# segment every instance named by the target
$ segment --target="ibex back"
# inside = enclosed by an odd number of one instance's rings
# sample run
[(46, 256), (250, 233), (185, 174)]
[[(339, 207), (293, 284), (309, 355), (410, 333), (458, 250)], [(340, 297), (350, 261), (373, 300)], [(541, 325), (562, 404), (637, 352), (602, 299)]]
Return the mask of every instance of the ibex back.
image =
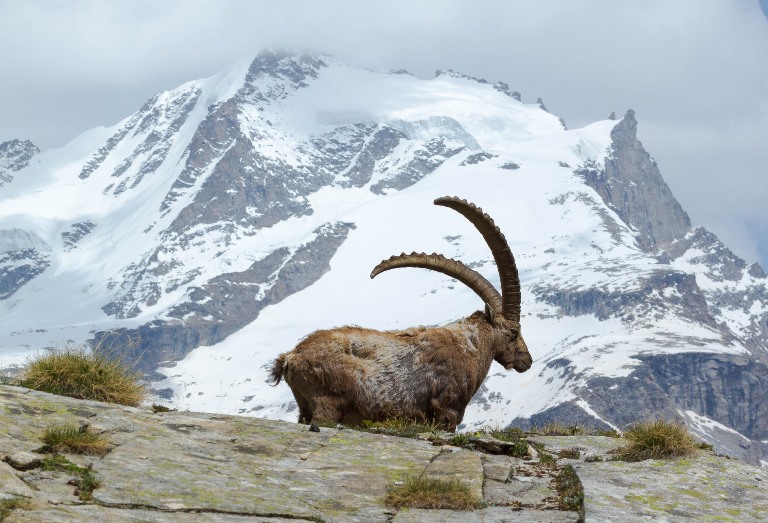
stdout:
[(500, 276), (501, 294), (480, 274), (458, 261), (435, 254), (402, 254), (383, 261), (372, 270), (371, 277), (390, 269), (402, 267), (418, 267), (438, 271), (460, 281), (472, 289), (485, 303), (485, 309), (459, 321), (435, 328), (419, 327), (396, 331), (379, 331), (355, 327), (346, 327), (317, 331), (309, 335), (291, 351), (282, 354), (275, 360), (271, 374), (276, 386), (284, 376), (299, 406), (299, 422), (358, 423), (363, 420), (380, 420), (394, 417), (435, 422), (453, 431), (461, 421), (466, 407), (486, 376), (493, 359), (508, 369), (524, 372), (531, 366), (532, 360), (520, 331), (520, 282), (514, 258), (504, 236), (490, 217), (473, 204), (455, 197), (443, 197), (435, 200), (434, 204), (452, 208), (467, 218), (482, 234), (493, 254)]

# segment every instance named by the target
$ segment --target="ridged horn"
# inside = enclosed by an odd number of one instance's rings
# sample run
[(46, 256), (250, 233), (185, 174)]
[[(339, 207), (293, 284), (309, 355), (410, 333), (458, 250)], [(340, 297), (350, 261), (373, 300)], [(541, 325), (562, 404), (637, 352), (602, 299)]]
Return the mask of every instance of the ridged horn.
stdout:
[(460, 262), (435, 253), (434, 254), (414, 253), (393, 256), (379, 263), (371, 272), (371, 279), (383, 272), (394, 268), (407, 267), (413, 267), (429, 269), (445, 274), (460, 281), (471, 289), (495, 312), (502, 311), (502, 297), (490, 282), (477, 272)]
[(521, 293), (519, 275), (513, 255), (503, 234), (495, 224), (493, 219), (480, 208), (466, 200), (455, 197), (446, 196), (435, 199), (434, 204), (450, 208), (457, 211), (469, 220), (483, 236), (493, 255), (499, 273), (502, 299), (502, 315), (507, 319), (519, 322), (520, 316)]

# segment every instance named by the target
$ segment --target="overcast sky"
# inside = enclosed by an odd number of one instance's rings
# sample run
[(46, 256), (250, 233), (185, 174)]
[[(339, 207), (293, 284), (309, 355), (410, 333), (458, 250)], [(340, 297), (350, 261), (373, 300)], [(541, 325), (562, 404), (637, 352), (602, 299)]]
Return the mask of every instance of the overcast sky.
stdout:
[(768, 0), (736, 0), (528, 0), (378, 0), (273, 0), (0, 0), (0, 141), (29, 138), (42, 149), (62, 146), (82, 131), (101, 125), (111, 125), (138, 109), (149, 96), (189, 80), (209, 76), (267, 47), (330, 53), (347, 64), (381, 70), (406, 68), (418, 77), (431, 78), (436, 70), (449, 68), (493, 81), (505, 81), (531, 103), (541, 96), (550, 111), (574, 128), (605, 118), (614, 110), (620, 118), (629, 107), (636, 111), (639, 137), (694, 223), (714, 231), (737, 254), (768, 269), (768, 221), (764, 214), (768, 193)]

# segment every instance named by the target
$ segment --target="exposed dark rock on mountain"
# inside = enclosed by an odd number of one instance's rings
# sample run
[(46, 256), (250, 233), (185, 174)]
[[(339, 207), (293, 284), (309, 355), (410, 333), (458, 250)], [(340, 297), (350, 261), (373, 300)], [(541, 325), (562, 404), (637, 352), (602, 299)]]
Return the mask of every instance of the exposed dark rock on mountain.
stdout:
[[(630, 375), (624, 378), (597, 377), (588, 380), (580, 390), (578, 400), (572, 400), (537, 414), (528, 419), (517, 419), (512, 424), (526, 427), (546, 425), (552, 423), (610, 428), (607, 424), (582, 408), (582, 401), (595, 411), (599, 417), (622, 430), (637, 420), (663, 418), (670, 419), (683, 418), (696, 433), (705, 433), (718, 452), (739, 457), (757, 465), (768, 450), (768, 422), (768, 385), (764, 378), (768, 370), (768, 366), (745, 355), (729, 355), (690, 352), (681, 354), (640, 356), (638, 365)], [(556, 360), (548, 364), (553, 367), (561, 367), (566, 374), (572, 371), (567, 360)], [(686, 411), (708, 418), (723, 426), (711, 426), (711, 422), (699, 419)]]
[(50, 257), (51, 247), (39, 236), (26, 230), (13, 228), (15, 229), (0, 230), (0, 300), (9, 298), (25, 285), (46, 270), (50, 265)]
[(76, 247), (78, 242), (92, 231), (97, 225), (89, 221), (82, 222), (71, 224), (72, 229), (69, 231), (62, 232), (61, 235), (64, 245), (65, 250), (68, 251)]
[(23, 249), (16, 251), (7, 251), (0, 254), (0, 299), (6, 299), (12, 296), (27, 283), (43, 272), (50, 264), (48, 256), (35, 249)]
[(638, 241), (642, 248), (650, 250), (669, 242), (683, 238), (691, 226), (688, 216), (674, 197), (662, 177), (655, 162), (645, 150), (637, 139), (637, 123), (633, 111), (629, 110), (624, 117), (614, 128), (611, 134), (612, 142), (611, 154), (605, 159), (605, 166), (603, 170), (597, 169), (594, 165), (587, 165), (576, 171), (583, 176), (587, 184), (594, 189), (608, 206), (615, 210), (621, 219), (639, 232)]
[[(201, 287), (188, 287), (187, 292), (189, 301), (173, 307), (168, 313), (169, 321), (153, 321), (136, 329), (121, 329), (95, 333), (92, 343), (119, 357), (138, 362), (137, 367), (149, 373), (162, 363), (181, 359), (197, 346), (215, 344), (253, 321), (264, 307), (277, 303), (312, 284), (329, 270), (329, 261), (354, 225), (347, 223), (327, 224), (315, 231), (315, 238), (293, 251), (287, 248), (275, 250), (264, 259), (256, 261), (246, 271), (219, 275)], [(123, 310), (131, 302), (109, 303), (104, 310), (109, 314), (132, 314), (136, 309)]]
[(498, 156), (491, 153), (485, 152), (479, 152), (481, 153), (476, 153), (469, 156), (459, 164), (460, 166), (473, 165), (477, 164), (486, 160), (491, 159)]
[(593, 315), (602, 320), (615, 317), (631, 323), (641, 317), (648, 321), (652, 321), (654, 317), (661, 318), (673, 311), (698, 323), (717, 329), (717, 322), (709, 313), (706, 299), (696, 283), (695, 276), (671, 270), (657, 270), (651, 276), (638, 280), (638, 286), (630, 290), (611, 290), (599, 287), (567, 289), (562, 287), (536, 287), (532, 289), (539, 299), (558, 308), (560, 313), (571, 316)]
[(38, 148), (31, 142), (27, 140), (23, 141), (19, 140), (12, 140), (0, 143), (0, 187), (13, 180), (14, 173), (28, 166), (33, 156), (40, 152)]

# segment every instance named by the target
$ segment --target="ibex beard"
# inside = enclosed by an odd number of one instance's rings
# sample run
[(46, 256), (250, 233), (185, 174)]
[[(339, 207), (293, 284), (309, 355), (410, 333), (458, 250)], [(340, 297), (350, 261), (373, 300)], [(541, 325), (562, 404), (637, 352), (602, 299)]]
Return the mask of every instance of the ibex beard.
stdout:
[(299, 408), (299, 423), (340, 423), (356, 424), (366, 420), (399, 418), (433, 422), (453, 431), (463, 418), (466, 407), (484, 380), (494, 359), (506, 369), (524, 372), (532, 365), (532, 359), (520, 331), (520, 283), (514, 259), (503, 235), (490, 217), (472, 203), (453, 197), (435, 199), (435, 204), (453, 208), (469, 219), (483, 235), (495, 258), (501, 281), (501, 294), (481, 275), (460, 262), (435, 254), (402, 254), (383, 261), (373, 269), (371, 278), (388, 269), (403, 267), (420, 267), (442, 272), (466, 284), (482, 298), (486, 305), (485, 310), (441, 327), (420, 327), (395, 331), (380, 331), (356, 327), (344, 327), (314, 332), (301, 341), (292, 351), (282, 354), (275, 360), (271, 374), (275, 386), (284, 378), (291, 389)]

